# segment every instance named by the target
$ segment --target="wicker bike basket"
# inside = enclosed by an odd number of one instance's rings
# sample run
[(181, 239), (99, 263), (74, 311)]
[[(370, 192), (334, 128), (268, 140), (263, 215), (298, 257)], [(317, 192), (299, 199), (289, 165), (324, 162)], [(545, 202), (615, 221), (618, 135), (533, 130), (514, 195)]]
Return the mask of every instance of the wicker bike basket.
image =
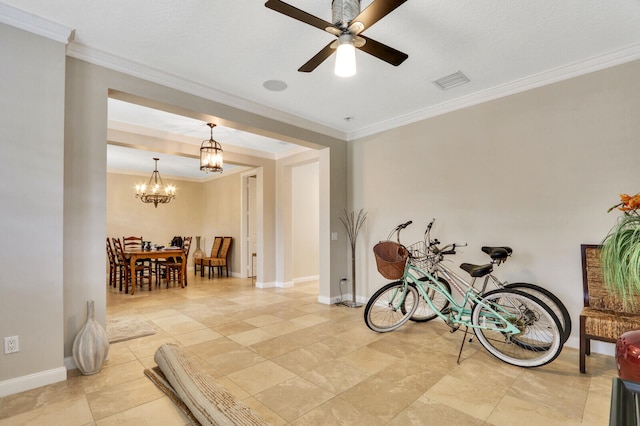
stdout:
[(375, 245), (373, 249), (375, 256), (378, 272), (384, 277), (388, 279), (395, 280), (402, 278), (404, 274), (405, 267), (409, 254), (405, 247), (395, 242), (389, 241), (382, 241)]

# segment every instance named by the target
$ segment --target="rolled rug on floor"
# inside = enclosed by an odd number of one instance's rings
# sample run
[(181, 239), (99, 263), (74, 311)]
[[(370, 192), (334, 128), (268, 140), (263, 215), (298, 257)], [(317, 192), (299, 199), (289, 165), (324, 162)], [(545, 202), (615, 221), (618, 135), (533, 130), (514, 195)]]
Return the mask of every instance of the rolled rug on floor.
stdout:
[(164, 344), (157, 349), (154, 359), (158, 366), (158, 370), (145, 370), (145, 374), (157, 385), (171, 397), (176, 396), (182, 404), (188, 408), (187, 415), (203, 425), (237, 425), (258, 426), (269, 425), (262, 418), (219, 384), (194, 361), (190, 359), (188, 354), (181, 348), (174, 344)]

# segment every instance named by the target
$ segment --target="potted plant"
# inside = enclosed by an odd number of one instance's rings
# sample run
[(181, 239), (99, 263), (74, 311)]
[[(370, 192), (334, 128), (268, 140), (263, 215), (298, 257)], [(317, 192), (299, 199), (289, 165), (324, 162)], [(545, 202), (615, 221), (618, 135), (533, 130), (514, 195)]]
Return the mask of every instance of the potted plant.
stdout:
[(640, 193), (633, 196), (626, 194), (620, 194), (621, 202), (611, 207), (608, 211), (616, 209), (623, 212), (617, 223), (605, 238), (602, 243), (601, 259), (603, 271), (603, 278), (610, 291), (618, 293), (626, 301), (632, 302), (634, 295), (640, 295)]

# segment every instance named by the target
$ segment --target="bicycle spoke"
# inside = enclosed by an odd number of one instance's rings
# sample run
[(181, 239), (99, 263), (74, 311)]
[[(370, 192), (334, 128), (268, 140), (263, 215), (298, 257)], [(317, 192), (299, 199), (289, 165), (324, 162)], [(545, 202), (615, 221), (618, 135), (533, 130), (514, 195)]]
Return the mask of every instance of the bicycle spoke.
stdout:
[(417, 291), (414, 286), (406, 285), (401, 281), (385, 285), (373, 295), (368, 302), (364, 312), (364, 318), (366, 323), (369, 328), (377, 332), (385, 332), (394, 330), (409, 320), (409, 319), (417, 307), (417, 302), (419, 298)]
[[(558, 356), (562, 348), (559, 322), (553, 311), (533, 296), (516, 290), (496, 290), (483, 295), (483, 304), (477, 304), (473, 311), (472, 319), (479, 342), (493, 355), (505, 362), (524, 367), (532, 367), (547, 364)], [(492, 323), (497, 318), (495, 311), (505, 318), (521, 332), (514, 334), (505, 332), (505, 327), (495, 326), (486, 323), (488, 317)]]

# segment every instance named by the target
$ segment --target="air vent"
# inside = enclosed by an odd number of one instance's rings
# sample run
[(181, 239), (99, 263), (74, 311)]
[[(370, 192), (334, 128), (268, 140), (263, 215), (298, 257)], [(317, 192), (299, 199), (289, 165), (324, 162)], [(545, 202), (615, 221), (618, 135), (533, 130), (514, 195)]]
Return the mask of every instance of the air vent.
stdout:
[(445, 90), (449, 89), (453, 87), (468, 83), (470, 80), (460, 71), (452, 74), (441, 78), (433, 82), (442, 89)]

